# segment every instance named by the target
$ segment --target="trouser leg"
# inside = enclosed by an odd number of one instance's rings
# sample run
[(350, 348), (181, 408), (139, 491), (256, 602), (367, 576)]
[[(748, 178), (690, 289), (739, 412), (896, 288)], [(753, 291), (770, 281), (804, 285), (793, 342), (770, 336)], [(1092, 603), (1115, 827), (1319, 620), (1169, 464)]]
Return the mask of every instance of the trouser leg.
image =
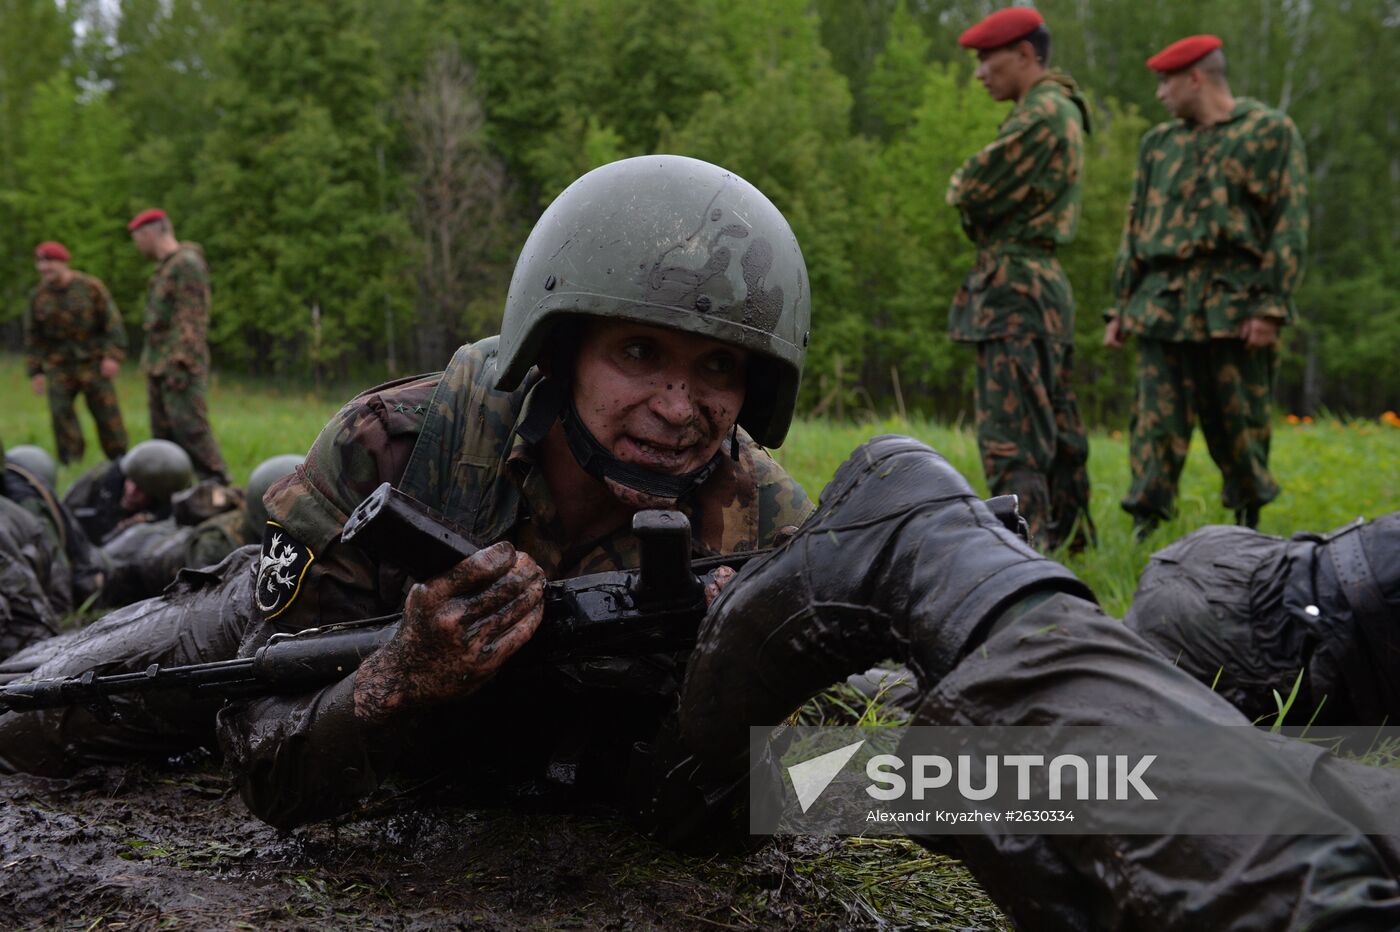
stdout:
[(1068, 542), (1072, 549), (1081, 549), (1095, 540), (1095, 529), (1089, 512), (1090, 490), (1087, 466), (1089, 448), (1086, 431), (1078, 410), (1073, 385), (1074, 347), (1070, 344), (1049, 344), (1054, 375), (1051, 395), (1055, 418), (1055, 450), (1049, 478), (1052, 521), (1050, 546), (1055, 547)]
[(167, 372), (160, 389), (163, 409), (169, 425), (170, 439), (182, 447), (189, 455), (197, 475), (202, 479), (214, 477), (227, 484), (230, 480), (229, 472), (209, 423), (207, 411), (207, 383), (204, 376), (188, 373), (177, 368)]
[[(1391, 929), (1400, 925), (1400, 892), (1394, 839), (1366, 837), (1346, 820), (1371, 806), (1381, 813), (1400, 802), (1400, 773), (1329, 760), (1316, 748), (1242, 728), (1241, 742), (1259, 742), (1258, 753), (1282, 761), (1287, 773), (1266, 786), (1240, 786), (1241, 799), (1263, 794), (1287, 811), (1318, 812), (1322, 795), (1348, 803), (1321, 810), (1339, 829), (1331, 835), (966, 835), (955, 838), (962, 858), (998, 904), (1023, 928), (1060, 930), (1104, 928), (1170, 930), (1227, 929)], [(1068, 595), (1057, 595), (1031, 609), (976, 647), (933, 689), (914, 719), (918, 725), (1042, 725), (1060, 723), (1130, 727), (1245, 724), (1239, 712), (1092, 604)], [(949, 840), (919, 839), (946, 850)], [(1215, 778), (1229, 790), (1229, 772)], [(1175, 788), (1190, 796), (1190, 786)]]
[(1048, 388), (1053, 376), (1046, 342), (1029, 336), (979, 342), (976, 396), (978, 441), (985, 475), (992, 495), (1017, 494), (1020, 512), (1027, 519), (1033, 543), (1042, 550), (1051, 546), (1052, 508), (1048, 475), (1056, 453), (1056, 415)]
[(117, 459), (128, 450), (128, 438), (114, 385), (111, 380), (95, 373), (85, 379), (82, 387), (89, 410), (94, 418), (101, 447), (108, 459)]
[(1271, 434), (1271, 408), (1277, 353), (1273, 347), (1250, 351), (1241, 340), (1214, 340), (1204, 346), (1196, 377), (1200, 398), (1197, 408), (1209, 450), (1222, 475), (1222, 502), (1228, 510), (1256, 509), (1278, 497), (1279, 487), (1267, 468)]
[(166, 410), (161, 376), (148, 375), (147, 386), (148, 408), (151, 434), (153, 439), (174, 440), (170, 419)]
[(1153, 522), (1170, 518), (1174, 514), (1179, 478), (1187, 457), (1194, 421), (1193, 406), (1196, 387), (1185, 365), (1185, 354), (1191, 348), (1186, 344), (1175, 344), (1140, 338), (1135, 401), (1130, 424), (1129, 452), (1132, 483), (1120, 505), (1141, 522)]
[(74, 402), (79, 389), (76, 380), (60, 373), (50, 372), (47, 378), (47, 397), (55, 439), (56, 451), (59, 461), (64, 464), (81, 461), (85, 450), (85, 444), (80, 424), (77, 418)]

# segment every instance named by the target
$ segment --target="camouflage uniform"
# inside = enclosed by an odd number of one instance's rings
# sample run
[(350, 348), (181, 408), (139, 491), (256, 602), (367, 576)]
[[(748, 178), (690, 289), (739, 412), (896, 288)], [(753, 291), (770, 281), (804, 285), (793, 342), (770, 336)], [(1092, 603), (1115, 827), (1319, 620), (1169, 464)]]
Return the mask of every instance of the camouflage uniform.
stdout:
[(228, 484), (228, 470), (209, 425), (206, 398), (210, 362), (207, 338), (210, 296), (207, 265), (199, 245), (186, 242), (159, 263), (149, 282), (144, 329), (147, 336), (141, 362), (147, 374), (152, 437), (177, 442), (189, 455), (200, 478), (215, 477)]
[[(356, 547), (338, 544), (339, 531), (349, 512), (382, 481), (389, 481), (464, 525), (481, 544), (506, 539), (535, 558), (550, 579), (637, 565), (639, 543), (628, 526), (577, 547), (563, 548), (554, 503), (530, 442), (515, 430), (526, 421), (537, 371), (515, 392), (495, 391), (497, 337), (461, 348), (446, 373), (392, 383), (356, 398), (337, 415), (315, 442), (304, 465), (265, 495), (270, 520), (263, 561), (290, 556), (294, 585), (278, 588), (271, 573), (259, 577), (256, 600), (263, 617), (243, 646), (246, 653), (273, 633), (392, 611), (401, 606), (406, 582), (399, 572), (370, 563)], [(243, 779), (243, 797), (255, 814), (276, 825), (292, 825), (344, 811), (376, 786), (387, 769), (409, 761), (425, 765), (444, 732), (458, 735), (445, 744), (468, 746), (467, 730), (499, 721), (529, 721), (556, 737), (592, 722), (608, 722), (635, 738), (638, 732), (619, 724), (658, 714), (655, 708), (624, 703), (568, 702), (568, 677), (542, 674), (525, 688), (502, 688), (471, 700), (496, 709), (496, 702), (511, 704), (511, 714), (464, 715), (458, 706), (444, 716), (430, 710), (414, 728), (388, 734), (370, 730), (355, 718), (351, 706), (353, 676), (308, 696), (259, 699), (220, 713), (221, 743)], [(769, 547), (781, 526), (801, 524), (812, 508), (803, 490), (741, 432), (738, 461), (726, 457), (684, 509), (691, 518), (695, 556)]]
[(94, 418), (101, 446), (108, 459), (115, 459), (127, 451), (128, 440), (114, 386), (98, 369), (103, 358), (124, 359), (127, 338), (118, 309), (100, 279), (74, 270), (71, 281), (64, 287), (41, 282), (31, 293), (29, 309), (24, 318), (24, 331), (27, 374), (45, 376), (58, 457), (63, 464), (82, 459), (85, 443), (73, 406), (77, 395), (83, 395)]
[(1089, 127), (1087, 106), (1069, 77), (1053, 72), (1035, 84), (1004, 120), (997, 140), (967, 160), (951, 178), (946, 201), (959, 209), (965, 232), (977, 246), (976, 262), (954, 300), (948, 321), (952, 340), (977, 343), (978, 365), (976, 396), (978, 438), (985, 472), (992, 495), (1017, 494), (1037, 546), (1054, 548), (1074, 536), (1081, 545), (1093, 532), (1088, 512), (1087, 439), (1072, 389), (1074, 314), (1071, 286), (1054, 252), (1074, 239), (1080, 215), (1084, 137)]
[(1143, 138), (1133, 195), (1115, 271), (1115, 288), (1122, 333), (1139, 337), (1139, 363), (1130, 441), (1132, 485), (1121, 506), (1141, 521), (1150, 522), (1171, 516), (1195, 420), (1199, 416), (1208, 448), (1223, 476), (1222, 503), (1234, 511), (1254, 509), (1273, 500), (1280, 491), (1267, 466), (1271, 429), (1270, 414), (1277, 348), (1247, 350), (1238, 333), (1247, 319), (1258, 317), (1286, 324), (1294, 318), (1292, 295), (1303, 274), (1308, 224), (1304, 147), (1290, 118), (1253, 100), (1241, 98), (1226, 121), (1208, 127), (1180, 119), (1157, 126)]
[[(266, 499), (271, 522), (264, 546), (299, 547), (315, 556), (302, 570), (294, 596), (274, 606), (275, 618), (255, 617), (252, 587), (260, 559), (246, 547), (215, 568), (182, 571), (163, 596), (116, 611), (71, 638), (74, 646), (59, 652), (36, 645), (0, 670), (0, 679), (20, 673), (49, 676), (75, 674), (100, 664), (105, 670), (140, 670), (155, 661), (167, 666), (230, 659), (240, 638), (255, 649), (275, 630), (295, 630), (329, 621), (382, 615), (401, 608), (406, 579), (391, 568), (374, 566), (355, 548), (338, 544), (339, 529), (351, 509), (382, 481), (391, 480), (470, 527), (483, 543), (506, 538), (531, 553), (553, 578), (637, 564), (637, 540), (625, 529), (569, 554), (557, 545), (553, 504), (528, 444), (512, 434), (536, 375), (514, 393), (489, 390), (495, 338), (462, 348), (448, 372), (411, 378), (376, 388), (352, 400), (321, 433), (304, 466), (271, 489)], [(235, 754), (251, 759), (249, 799), (260, 801), (255, 811), (286, 821), (315, 817), (305, 806), (344, 809), (378, 782), (386, 747), (362, 734), (340, 734), (348, 680), (308, 697), (266, 699), (225, 715), (223, 737)], [(176, 702), (156, 696), (119, 698), (120, 723), (101, 723), (80, 708), (0, 715), (0, 772), (67, 773), (93, 763), (142, 757), (162, 759), (209, 740), (218, 698)], [(697, 555), (767, 547), (780, 527), (801, 522), (812, 508), (801, 488), (741, 432), (740, 461), (725, 460), (690, 506)], [(283, 715), (299, 715), (310, 746), (276, 757)], [(528, 702), (558, 704), (562, 686), (529, 690)], [(540, 710), (541, 720), (580, 715), (597, 706)], [(336, 749), (318, 763), (323, 741)], [(260, 577), (258, 595), (266, 603), (266, 577)], [(514, 713), (497, 718), (514, 723), (527, 720)], [(328, 790), (319, 784), (327, 776), (337, 785)]]
[(109, 568), (100, 551), (87, 539), (77, 518), (53, 493), (42, 480), (13, 463), (6, 463), (0, 471), (0, 495), (36, 519), (44, 542), (46, 572), (43, 576), (47, 600), (57, 614), (62, 615), (80, 606), (101, 587), (103, 579)]

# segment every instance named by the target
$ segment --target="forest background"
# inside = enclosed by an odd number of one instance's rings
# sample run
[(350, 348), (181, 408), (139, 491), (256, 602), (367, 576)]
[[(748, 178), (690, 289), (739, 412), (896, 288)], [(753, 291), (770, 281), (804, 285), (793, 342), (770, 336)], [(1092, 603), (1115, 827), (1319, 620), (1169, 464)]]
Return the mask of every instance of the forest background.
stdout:
[[(558, 191), (587, 169), (623, 156), (666, 151), (712, 160), (738, 172), (767, 193), (792, 221), (813, 277), (814, 331), (802, 401), (804, 412), (894, 411), (953, 418), (971, 403), (971, 354), (945, 339), (946, 308), (972, 257), (943, 189), (954, 167), (992, 139), (1009, 106), (988, 99), (955, 37), (998, 4), (977, 0), (326, 0), (292, 3), (264, 0), (0, 0), (0, 320), (12, 347), (34, 276), (33, 244), (55, 238), (71, 247), (75, 266), (107, 280), (137, 342), (148, 267), (128, 241), (125, 220), (155, 204), (171, 213), (179, 237), (204, 244), (216, 292), (211, 333), (216, 369), (282, 379), (371, 383), (381, 376), (441, 368), (457, 344), (496, 332), (512, 266), (531, 224)], [(1095, 108), (1079, 240), (1062, 254), (1078, 299), (1078, 395), (1090, 421), (1122, 426), (1131, 400), (1131, 353), (1112, 354), (1099, 344), (1110, 279), (1141, 134), (1164, 117), (1143, 59), (1172, 40), (1203, 31), (1223, 36), (1234, 90), (1287, 110), (1298, 124), (1309, 153), (1312, 229), (1309, 266), (1279, 380), (1283, 410), (1373, 415), (1400, 404), (1400, 121), (1392, 81), (1400, 69), (1400, 0), (1162, 0), (1042, 0), (1054, 37), (1053, 63), (1079, 80)]]

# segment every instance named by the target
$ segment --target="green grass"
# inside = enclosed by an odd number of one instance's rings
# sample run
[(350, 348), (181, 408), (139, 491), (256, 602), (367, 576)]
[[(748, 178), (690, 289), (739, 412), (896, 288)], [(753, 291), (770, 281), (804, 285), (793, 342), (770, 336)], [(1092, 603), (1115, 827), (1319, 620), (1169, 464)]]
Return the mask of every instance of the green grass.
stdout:
[[(1328, 530), (1360, 516), (1372, 517), (1400, 506), (1400, 429), (1378, 421), (1327, 419), (1311, 424), (1277, 423), (1270, 466), (1284, 489), (1280, 499), (1262, 511), (1261, 531), (1285, 536), (1296, 530)], [(1065, 561), (1094, 588), (1106, 610), (1120, 616), (1130, 602), (1138, 574), (1152, 551), (1205, 524), (1230, 522), (1233, 516), (1219, 504), (1220, 478), (1198, 434), (1182, 478), (1179, 514), (1142, 544), (1132, 538), (1129, 519), (1116, 504), (1129, 483), (1126, 446), (1121, 429), (1091, 433), (1089, 472), (1093, 489), (1092, 512), (1101, 539), (1098, 548)], [(272, 455), (306, 451), (320, 429), (357, 388), (347, 385), (317, 392), (305, 387), (288, 387), (215, 373), (210, 393), (211, 422), (237, 482), (243, 482), (256, 463)], [(798, 420), (776, 458), (815, 497), (853, 447), (881, 432), (913, 435), (941, 452), (985, 495), (974, 434), (967, 427), (888, 419), (836, 425), (822, 420)], [(0, 394), (8, 401), (0, 410), (0, 438), (8, 447), (29, 442), (53, 450), (46, 404), (30, 392), (19, 356), (0, 354)], [(149, 437), (144, 381), (129, 363), (118, 378), (118, 391), (133, 443)], [(60, 488), (101, 459), (90, 417), (80, 410), (88, 445), (84, 462), (60, 469)]]

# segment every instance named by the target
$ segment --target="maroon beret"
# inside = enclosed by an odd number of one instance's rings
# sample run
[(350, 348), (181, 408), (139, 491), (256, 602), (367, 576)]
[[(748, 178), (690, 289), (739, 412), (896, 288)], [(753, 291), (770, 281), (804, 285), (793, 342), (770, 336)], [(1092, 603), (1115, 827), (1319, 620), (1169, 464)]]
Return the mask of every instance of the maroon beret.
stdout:
[(140, 212), (128, 223), (127, 228), (130, 231), (134, 231), (140, 227), (152, 222), (167, 219), (167, 214), (162, 210), (157, 208), (153, 208)]
[(69, 251), (60, 243), (55, 241), (46, 241), (35, 246), (35, 259), (45, 259), (69, 262), (71, 258)]
[(1183, 69), (1195, 63), (1209, 53), (1221, 48), (1223, 44), (1221, 39), (1213, 35), (1204, 34), (1186, 37), (1171, 44), (1146, 60), (1146, 64), (1149, 69), (1161, 73), (1169, 73)]
[(959, 42), (962, 47), (980, 50), (990, 50), (1000, 48), (1023, 38), (1045, 23), (1042, 16), (1035, 8), (1023, 7), (1014, 7), (996, 11), (960, 35)]

